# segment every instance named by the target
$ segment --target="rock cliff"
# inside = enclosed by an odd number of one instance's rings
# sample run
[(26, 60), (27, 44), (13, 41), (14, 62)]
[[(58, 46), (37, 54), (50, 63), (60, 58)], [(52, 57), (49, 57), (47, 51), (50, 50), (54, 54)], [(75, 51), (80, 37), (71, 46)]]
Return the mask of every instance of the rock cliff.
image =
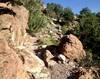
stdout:
[[(27, 9), (22, 6), (13, 6), (10, 4), (8, 5), (6, 4), (8, 3), (0, 3), (0, 41), (0, 59), (0, 79), (35, 79), (33, 78), (40, 79), (49, 79), (49, 73), (46, 67), (45, 66), (43, 61), (35, 55), (33, 51), (34, 48), (33, 43), (38, 39), (32, 37), (26, 33), (26, 28), (28, 28), (28, 20), (29, 14)], [(45, 70), (45, 72), (41, 72), (44, 70)], [(9, 6), (10, 5), (10, 8)], [(4, 40), (6, 41), (3, 41)]]

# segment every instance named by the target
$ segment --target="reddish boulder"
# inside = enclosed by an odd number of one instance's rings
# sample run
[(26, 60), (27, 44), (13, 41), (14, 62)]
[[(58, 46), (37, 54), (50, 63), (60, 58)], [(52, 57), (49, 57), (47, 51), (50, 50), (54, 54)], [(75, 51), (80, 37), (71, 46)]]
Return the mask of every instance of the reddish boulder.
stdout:
[(75, 36), (71, 34), (70, 34), (66, 36), (65, 36), (61, 39), (61, 43), (59, 44), (59, 48), (60, 52), (66, 56), (68, 58), (72, 60), (77, 60), (77, 61), (81, 59), (86, 56), (86, 54), (83, 48), (83, 46), (80, 40)]

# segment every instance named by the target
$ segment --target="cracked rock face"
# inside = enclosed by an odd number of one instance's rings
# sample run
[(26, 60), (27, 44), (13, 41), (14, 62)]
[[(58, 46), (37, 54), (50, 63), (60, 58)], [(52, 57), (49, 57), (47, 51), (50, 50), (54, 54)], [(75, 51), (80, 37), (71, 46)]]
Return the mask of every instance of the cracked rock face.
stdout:
[(24, 40), (22, 39), (25, 39), (26, 31), (26, 29), (28, 26), (27, 22), (28, 24), (28, 11), (22, 6), (11, 6), (11, 8), (9, 8), (9, 6), (5, 3), (0, 3), (3, 5), (0, 5), (0, 11), (1, 9), (0, 14), (0, 36), (1, 34), (2, 38), (6, 38), (8, 41), (8, 39), (15, 45), (22, 45)]
[(9, 47), (6, 41), (3, 40), (5, 39), (0, 39), (0, 79), (29, 79), (29, 78), (28, 74), (24, 71), (23, 66), (21, 62), (21, 61), (16, 53), (16, 51), (15, 51)]
[[(43, 61), (38, 57), (35, 55), (33, 49), (34, 49), (33, 42), (35, 42), (37, 39), (30, 36), (26, 33), (26, 29), (28, 28), (28, 11), (22, 6), (11, 6), (11, 8), (8, 7), (6, 3), (0, 3), (1, 4), (0, 7), (1, 12), (0, 15), (0, 39), (4, 39), (5, 41), (1, 40), (3, 41), (0, 40), (0, 79), (50, 79), (50, 74), (48, 70), (45, 66)], [(12, 15), (12, 13), (15, 13), (15, 15)]]

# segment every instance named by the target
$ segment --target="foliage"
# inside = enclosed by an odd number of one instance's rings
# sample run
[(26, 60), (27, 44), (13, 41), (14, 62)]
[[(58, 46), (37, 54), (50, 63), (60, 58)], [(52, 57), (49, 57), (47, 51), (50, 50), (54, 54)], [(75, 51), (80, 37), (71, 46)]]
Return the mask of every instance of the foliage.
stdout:
[(42, 28), (45, 26), (46, 26), (47, 22), (47, 17), (41, 12), (42, 6), (43, 5), (41, 0), (15, 0), (23, 4), (29, 11), (29, 16), (30, 14), (29, 19), (29, 31), (30, 33), (37, 32)]
[(81, 16), (82, 15), (86, 14), (91, 13), (91, 10), (87, 7), (85, 8), (83, 8), (80, 12)]
[(100, 47), (99, 45), (100, 43), (100, 20), (99, 22), (98, 18), (95, 13), (93, 13), (88, 9), (84, 8), (81, 12), (80, 10), (80, 14), (78, 18), (79, 18), (79, 27), (75, 28), (75, 32), (74, 32), (78, 37), (79, 35), (79, 37), (83, 44), (86, 49), (90, 49), (94, 51), (92, 52), (97, 52), (95, 53), (99, 52), (98, 54), (100, 55), (100, 49), (99, 51)]
[(60, 19), (61, 15), (63, 12), (63, 7), (61, 5), (53, 3), (48, 3), (47, 6), (47, 15), (51, 17), (56, 19)]
[(88, 52), (85, 54), (87, 54), (85, 59), (81, 60), (79, 63), (80, 66), (85, 67), (91, 67), (93, 64), (93, 57), (92, 50), (90, 49), (86, 51)]
[(38, 32), (39, 30), (47, 25), (47, 17), (41, 12), (37, 10), (38, 11), (36, 11), (30, 15), (29, 24), (30, 33), (31, 32)]
[(70, 8), (63, 8), (61, 5), (53, 3), (48, 3), (47, 6), (47, 15), (52, 18), (57, 19), (58, 22), (62, 22), (66, 23), (68, 21), (73, 21), (74, 17), (74, 14)]
[(63, 14), (63, 18), (65, 22), (67, 21), (71, 21), (72, 22), (74, 18), (74, 14), (70, 8), (65, 8)]
[(33, 11), (36, 9), (37, 10), (38, 8), (39, 10), (42, 4), (41, 0), (14, 0), (20, 2), (21, 3), (30, 11), (34, 10)]
[(43, 37), (45, 38), (41, 39), (41, 44), (48, 45), (57, 45), (58, 43), (58, 41), (54, 39), (51, 35), (48, 35), (48, 37)]
[(100, 13), (99, 11), (96, 15), (98, 19), (99, 23), (100, 21)]
[(93, 54), (91, 49), (86, 50), (87, 53), (85, 54), (87, 54), (85, 59), (81, 60), (79, 63), (80, 66), (85, 67), (94, 67), (92, 66), (99, 68), (100, 66), (98, 58), (98, 56)]
[(65, 25), (61, 27), (62, 33), (64, 35), (68, 29), (66, 25)]

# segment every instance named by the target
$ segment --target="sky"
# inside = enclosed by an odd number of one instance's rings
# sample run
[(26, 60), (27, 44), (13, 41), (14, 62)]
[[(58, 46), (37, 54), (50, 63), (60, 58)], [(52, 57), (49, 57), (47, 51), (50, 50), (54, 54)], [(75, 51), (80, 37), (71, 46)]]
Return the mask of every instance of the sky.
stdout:
[(71, 8), (74, 13), (78, 13), (81, 12), (79, 11), (83, 9), (82, 8), (88, 7), (90, 9), (94, 12), (100, 12), (100, 0), (43, 0), (43, 1), (45, 4), (54, 2), (55, 3), (62, 5), (63, 7), (67, 7)]

